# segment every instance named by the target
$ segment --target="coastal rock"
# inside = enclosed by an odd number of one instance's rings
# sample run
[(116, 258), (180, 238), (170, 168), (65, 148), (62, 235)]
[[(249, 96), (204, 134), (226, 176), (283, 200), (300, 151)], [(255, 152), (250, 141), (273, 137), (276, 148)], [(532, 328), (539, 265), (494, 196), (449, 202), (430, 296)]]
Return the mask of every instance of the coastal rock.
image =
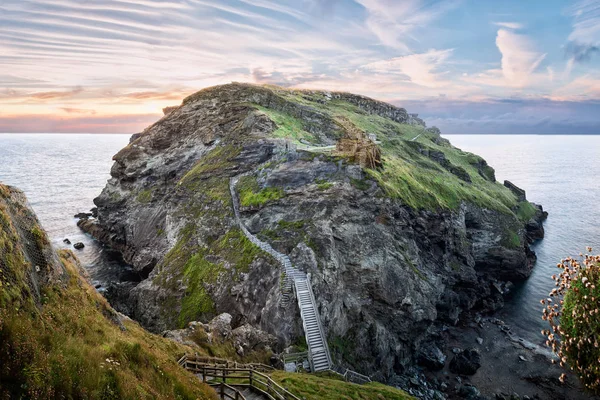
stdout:
[[(451, 159), (436, 152), (437, 135), (431, 135), (429, 148), (400, 138), (397, 123), (407, 124), (409, 117), (404, 109), (363, 97), (344, 93), (287, 91), (283, 89), (242, 84), (230, 84), (203, 90), (187, 98), (181, 106), (144, 131), (115, 156), (109, 182), (94, 202), (98, 208), (98, 219), (79, 220), (78, 226), (119, 253), (143, 280), (138, 284), (128, 284), (106, 294), (114, 305), (156, 333), (184, 326), (191, 321), (206, 323), (224, 312), (231, 316), (230, 327), (252, 326), (277, 338), (276, 348), (280, 350), (300, 341), (304, 332), (295, 299), (286, 302), (281, 289), (283, 276), (278, 261), (250, 243), (234, 219), (229, 185), (232, 178), (238, 179), (236, 190), (242, 192), (241, 219), (248, 230), (291, 259), (297, 268), (309, 273), (319, 312), (335, 362), (383, 380), (415, 363), (422, 344), (429, 341), (430, 327), (439, 320), (455, 325), (466, 311), (487, 305), (498, 307), (503, 299), (492, 282), (524, 279), (531, 273), (532, 257), (525, 233), (525, 223), (508, 209), (494, 209), (463, 200), (451, 207), (413, 207), (397, 196), (388, 194), (384, 184), (371, 177), (380, 171), (366, 171), (348, 159), (323, 152), (306, 151), (279, 136), (287, 123), (301, 124), (303, 138), (320, 146), (336, 145), (348, 120), (337, 120), (325, 109), (305, 104), (342, 104), (358, 119), (370, 114), (383, 118), (381, 139), (401, 144), (403, 151), (416, 159), (410, 168), (426, 168), (428, 173), (442, 174), (465, 191), (475, 185), (478, 172), (463, 161), (460, 167), (470, 169), (463, 178), (417, 150), (419, 145), (444, 164)], [(499, 185), (493, 188), (510, 197), (512, 193)], [(283, 121), (268, 113), (287, 117)]]
[(440, 370), (444, 368), (446, 360), (446, 357), (442, 351), (438, 347), (433, 344), (429, 344), (421, 348), (418, 356), (418, 360), (419, 364), (432, 370)]
[(525, 190), (522, 189), (515, 185), (511, 182), (507, 180), (504, 181), (504, 186), (511, 190), (517, 197), (519, 201), (525, 201), (526, 199), (526, 194)]
[(449, 366), (451, 372), (462, 375), (474, 375), (481, 366), (481, 358), (480, 354), (478, 350), (473, 348), (469, 348), (455, 355), (452, 359)]
[(79, 219), (87, 219), (93, 216), (93, 214), (91, 213), (83, 213), (83, 212), (74, 215), (74, 218)]

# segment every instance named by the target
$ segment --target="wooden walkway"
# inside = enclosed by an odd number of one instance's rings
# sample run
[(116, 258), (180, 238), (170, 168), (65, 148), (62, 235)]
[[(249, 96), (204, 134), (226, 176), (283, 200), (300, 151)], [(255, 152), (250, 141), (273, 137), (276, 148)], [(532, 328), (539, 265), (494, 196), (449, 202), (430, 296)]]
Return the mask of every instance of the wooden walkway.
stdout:
[(184, 355), (178, 362), (182, 367), (198, 376), (205, 383), (213, 386), (222, 400), (301, 400), (301, 399), (285, 389), (266, 374), (253, 369), (229, 367), (221, 364), (212, 364), (204, 362), (200, 358)]

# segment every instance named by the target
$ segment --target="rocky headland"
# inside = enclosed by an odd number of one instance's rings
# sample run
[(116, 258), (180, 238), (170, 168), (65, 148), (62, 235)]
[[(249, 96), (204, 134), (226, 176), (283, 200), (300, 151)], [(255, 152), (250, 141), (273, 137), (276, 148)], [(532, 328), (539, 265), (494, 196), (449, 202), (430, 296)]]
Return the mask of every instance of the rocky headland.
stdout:
[(165, 111), (165, 117), (134, 137), (115, 157), (110, 180), (96, 201), (97, 218), (86, 216), (78, 226), (121, 254), (142, 278), (141, 282), (114, 284), (106, 293), (113, 306), (155, 332), (185, 328), (192, 320), (206, 323), (219, 314), (229, 313), (231, 329), (254, 327), (270, 334), (279, 352), (292, 345), (302, 346), (302, 325), (295, 302), (287, 302), (281, 289), (284, 277), (277, 260), (251, 243), (236, 223), (229, 187), (230, 180), (236, 177), (243, 222), (250, 232), (290, 258), (297, 269), (309, 273), (323, 325), (335, 364), (349, 367), (381, 381), (393, 382), (419, 364), (432, 371), (450, 367), (450, 359), (436, 356), (451, 351), (443, 334), (475, 312), (484, 313), (498, 309), (512, 283), (529, 277), (536, 257), (528, 245), (544, 236), (542, 222), (546, 215), (541, 206), (527, 202), (524, 191), (509, 182), (497, 183), (493, 169), (482, 158), (453, 147), (435, 127), (427, 128), (422, 120), (403, 109), (364, 97), (345, 93), (288, 90), (276, 87), (234, 83), (202, 90)]

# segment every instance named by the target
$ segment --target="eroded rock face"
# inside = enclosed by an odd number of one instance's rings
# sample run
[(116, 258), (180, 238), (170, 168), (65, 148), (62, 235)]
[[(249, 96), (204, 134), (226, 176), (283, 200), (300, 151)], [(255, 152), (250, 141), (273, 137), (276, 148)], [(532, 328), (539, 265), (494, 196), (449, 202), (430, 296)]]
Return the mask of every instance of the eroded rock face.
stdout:
[[(336, 143), (341, 127), (327, 114), (280, 96), (269, 88), (235, 84), (200, 91), (140, 135), (116, 156), (110, 180), (97, 200), (98, 220), (82, 220), (79, 226), (118, 251), (145, 279), (137, 285), (122, 286), (114, 303), (150, 329), (158, 332), (185, 326), (191, 321), (207, 321), (224, 312), (230, 315), (231, 336), (238, 331), (241, 349), (259, 342), (251, 326), (275, 336), (278, 350), (298, 341), (303, 335), (296, 303), (285, 306), (280, 288), (282, 275), (277, 261), (249, 244), (235, 223), (228, 186), (230, 178), (246, 173), (247, 183), (240, 182), (238, 189), (251, 188), (257, 198), (269, 195), (270, 201), (249, 202), (241, 209), (243, 221), (250, 231), (289, 257), (298, 269), (309, 272), (323, 324), (336, 362), (383, 379), (413, 362), (432, 325), (437, 322), (456, 323), (464, 310), (502, 303), (497, 281), (525, 279), (530, 273), (534, 257), (528, 246), (525, 224), (512, 214), (486, 209), (464, 201), (456, 210), (416, 210), (389, 196), (358, 166), (330, 155), (306, 152), (272, 136), (278, 126), (256, 107), (267, 107), (306, 122), (304, 126), (321, 145)], [(406, 123), (409, 117), (405, 110), (360, 96), (324, 92), (322, 102), (344, 100), (359, 107), (363, 112)]]
[(195, 346), (200, 338), (210, 344), (219, 344), (229, 340), (232, 343), (238, 354), (242, 357), (253, 352), (271, 351), (277, 346), (277, 340), (274, 336), (267, 333), (248, 324), (232, 329), (232, 315), (225, 313), (219, 315), (206, 324), (198, 321), (191, 321), (185, 329), (171, 330), (163, 332), (162, 336), (186, 345)]

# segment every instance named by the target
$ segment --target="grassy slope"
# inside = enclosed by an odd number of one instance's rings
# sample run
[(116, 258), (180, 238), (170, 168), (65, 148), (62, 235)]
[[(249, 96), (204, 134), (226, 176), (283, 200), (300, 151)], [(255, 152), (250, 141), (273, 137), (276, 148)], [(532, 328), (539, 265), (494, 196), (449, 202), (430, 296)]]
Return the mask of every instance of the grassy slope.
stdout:
[[(8, 193), (7, 188), (0, 184), (0, 360), (0, 399), (8, 398), (157, 399), (215, 399), (214, 392), (176, 364), (176, 359), (190, 349), (149, 333), (132, 321), (124, 321), (125, 331), (115, 322), (115, 314), (106, 301), (80, 276), (73, 253), (66, 251), (60, 252), (60, 260), (66, 271), (66, 279), (40, 288), (41, 303), (35, 301), (27, 276), (31, 267), (25, 259), (18, 235), (9, 216), (3, 199)], [(37, 226), (32, 229), (39, 231), (44, 245), (48, 244), (45, 234)]]
[(272, 378), (284, 387), (294, 393), (300, 393), (302, 398), (309, 400), (379, 400), (383, 399), (390, 400), (402, 400), (413, 399), (413, 397), (398, 389), (378, 383), (371, 383), (364, 385), (359, 385), (345, 382), (341, 380), (329, 377), (322, 377), (312, 374), (287, 373), (282, 371), (278, 371), (272, 374)]
[[(356, 127), (368, 133), (375, 133), (381, 142), (384, 164), (384, 168), (380, 170), (368, 170), (371, 177), (377, 181), (390, 197), (401, 199), (413, 208), (436, 209), (455, 209), (464, 200), (488, 208), (506, 213), (514, 213), (523, 220), (529, 219), (535, 211), (529, 203), (518, 204), (516, 198), (509, 189), (498, 183), (488, 181), (480, 175), (475, 164), (482, 158), (452, 146), (434, 142), (436, 135), (419, 126), (398, 123), (380, 116), (367, 114), (354, 105), (340, 100), (324, 101), (322, 93), (296, 91), (273, 88), (276, 93), (292, 102), (311, 107), (337, 120), (344, 119), (351, 121)], [(315, 136), (304, 129), (301, 120), (277, 110), (270, 109), (256, 105), (257, 109), (267, 114), (279, 126), (273, 135), (280, 138), (289, 138), (296, 142), (302, 139), (314, 141)], [(441, 151), (452, 164), (465, 170), (471, 178), (472, 183), (465, 182), (427, 157), (419, 153), (416, 146), (436, 151)], [(415, 142), (410, 141), (418, 136)]]

